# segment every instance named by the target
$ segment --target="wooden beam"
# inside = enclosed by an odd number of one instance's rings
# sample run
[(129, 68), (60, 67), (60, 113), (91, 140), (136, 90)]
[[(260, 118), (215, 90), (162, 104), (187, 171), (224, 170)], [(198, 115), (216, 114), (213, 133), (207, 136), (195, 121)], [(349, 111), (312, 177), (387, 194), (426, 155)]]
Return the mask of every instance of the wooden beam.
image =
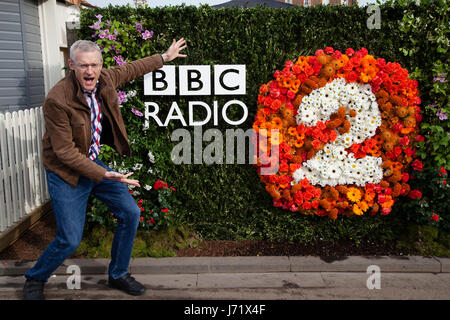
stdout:
[(21, 237), (26, 231), (30, 229), (40, 220), (47, 215), (52, 212), (52, 208), (50, 200), (47, 200), (44, 204), (33, 211), (11, 226), (3, 232), (0, 236), (0, 252), (11, 245)]

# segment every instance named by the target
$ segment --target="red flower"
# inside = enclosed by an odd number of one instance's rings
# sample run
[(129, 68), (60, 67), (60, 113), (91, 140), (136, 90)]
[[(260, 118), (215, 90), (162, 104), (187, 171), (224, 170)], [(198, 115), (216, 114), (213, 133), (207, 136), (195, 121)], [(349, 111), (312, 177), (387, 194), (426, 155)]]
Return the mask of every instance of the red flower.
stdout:
[(381, 69), (385, 67), (386, 65), (385, 59), (379, 58), (377, 60), (377, 67), (379, 67)]
[(163, 183), (165, 182), (161, 180), (157, 180), (156, 182), (155, 180), (154, 189), (157, 190), (161, 188), (167, 188), (167, 184), (165, 183)]
[(415, 141), (417, 142), (421, 142), (424, 141), (424, 137), (420, 135), (418, 135), (415, 137)]
[(437, 214), (433, 213), (430, 219), (436, 221), (437, 222), (439, 220), (439, 216)]
[(351, 48), (348, 48), (346, 51), (346, 55), (350, 57), (354, 55), (353, 54), (356, 52)]
[(307, 210), (311, 209), (312, 205), (310, 202), (305, 202), (302, 204), (302, 208), (305, 210)]
[(161, 209), (161, 212), (166, 213), (170, 210), (166, 208), (165, 209)]
[(319, 148), (321, 143), (320, 142), (319, 140), (313, 140), (312, 144), (315, 149), (318, 149)]
[(422, 193), (419, 190), (415, 189), (416, 190), (411, 190), (409, 194), (407, 195), (412, 199), (418, 199), (422, 197)]
[(156, 223), (152, 217), (150, 220), (150, 223), (155, 224), (156, 224)]
[(402, 173), (402, 178), (401, 176), (402, 181), (406, 183), (409, 179), (409, 174), (407, 173)]
[(416, 159), (415, 159), (412, 164), (413, 169), (417, 171), (422, 171), (423, 169), (423, 164), (420, 160)]
[(397, 123), (395, 124), (394, 124), (392, 128), (394, 131), (394, 132), (398, 133), (403, 129), (403, 125), (401, 123)]

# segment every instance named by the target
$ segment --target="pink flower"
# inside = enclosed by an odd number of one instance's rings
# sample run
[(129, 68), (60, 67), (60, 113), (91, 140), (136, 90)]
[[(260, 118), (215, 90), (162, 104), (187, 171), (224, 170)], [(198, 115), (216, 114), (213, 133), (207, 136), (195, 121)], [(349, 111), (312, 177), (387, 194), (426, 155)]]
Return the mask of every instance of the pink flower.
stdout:
[(315, 56), (323, 55), (324, 54), (324, 50), (320, 49), (315, 52)]
[(336, 50), (333, 54), (333, 56), (332, 54), (333, 58), (337, 59), (341, 59), (342, 57), (342, 53), (338, 50)]
[(144, 30), (146, 31), (143, 33), (142, 34), (142, 38), (145, 39), (150, 39), (153, 35), (154, 34), (153, 31)]
[(142, 117), (143, 115), (143, 113), (138, 110), (134, 108), (131, 109), (133, 110), (131, 110), (133, 114), (138, 115), (136, 116)]
[(404, 136), (400, 138), (399, 141), (400, 144), (405, 146), (409, 144), (410, 141), (409, 140), (408, 136)]
[(116, 64), (120, 66), (128, 63), (122, 59), (124, 58), (120, 55), (118, 56), (114, 56), (113, 59), (115, 60)]
[(122, 102), (126, 102), (127, 101), (127, 97), (125, 92), (123, 91), (118, 91), (118, 101), (120, 105)]
[(142, 32), (143, 31), (143, 27), (142, 24), (136, 22), (135, 24), (136, 28), (136, 29), (138, 32)]
[(290, 60), (285, 63), (285, 67), (290, 68), (292, 68), (294, 65), (294, 63)]
[(346, 51), (346, 55), (350, 57), (354, 55), (355, 51), (351, 48), (348, 48)]
[(334, 52), (334, 49), (331, 47), (326, 47), (325, 49), (325, 53), (330, 54)]

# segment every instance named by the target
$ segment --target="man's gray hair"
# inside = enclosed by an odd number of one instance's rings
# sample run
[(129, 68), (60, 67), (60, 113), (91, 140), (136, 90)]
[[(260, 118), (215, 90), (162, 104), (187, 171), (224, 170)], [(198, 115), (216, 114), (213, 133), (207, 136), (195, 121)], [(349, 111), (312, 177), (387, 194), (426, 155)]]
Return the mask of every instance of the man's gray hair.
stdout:
[(75, 51), (77, 50), (81, 51), (86, 52), (98, 51), (100, 53), (101, 61), (102, 61), (101, 51), (98, 45), (95, 43), (91, 41), (87, 40), (78, 40), (72, 44), (70, 48), (70, 59), (75, 62)]

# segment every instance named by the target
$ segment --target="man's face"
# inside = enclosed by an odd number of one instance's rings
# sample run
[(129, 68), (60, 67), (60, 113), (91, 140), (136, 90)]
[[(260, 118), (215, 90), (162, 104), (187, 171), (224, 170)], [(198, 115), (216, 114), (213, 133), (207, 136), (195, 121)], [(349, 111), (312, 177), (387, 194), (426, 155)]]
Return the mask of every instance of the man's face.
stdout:
[(74, 53), (74, 61), (69, 59), (68, 61), (70, 69), (74, 70), (76, 77), (82, 88), (88, 91), (93, 91), (99, 78), (102, 67), (102, 58), (100, 52), (96, 51), (84, 51), (76, 50)]

